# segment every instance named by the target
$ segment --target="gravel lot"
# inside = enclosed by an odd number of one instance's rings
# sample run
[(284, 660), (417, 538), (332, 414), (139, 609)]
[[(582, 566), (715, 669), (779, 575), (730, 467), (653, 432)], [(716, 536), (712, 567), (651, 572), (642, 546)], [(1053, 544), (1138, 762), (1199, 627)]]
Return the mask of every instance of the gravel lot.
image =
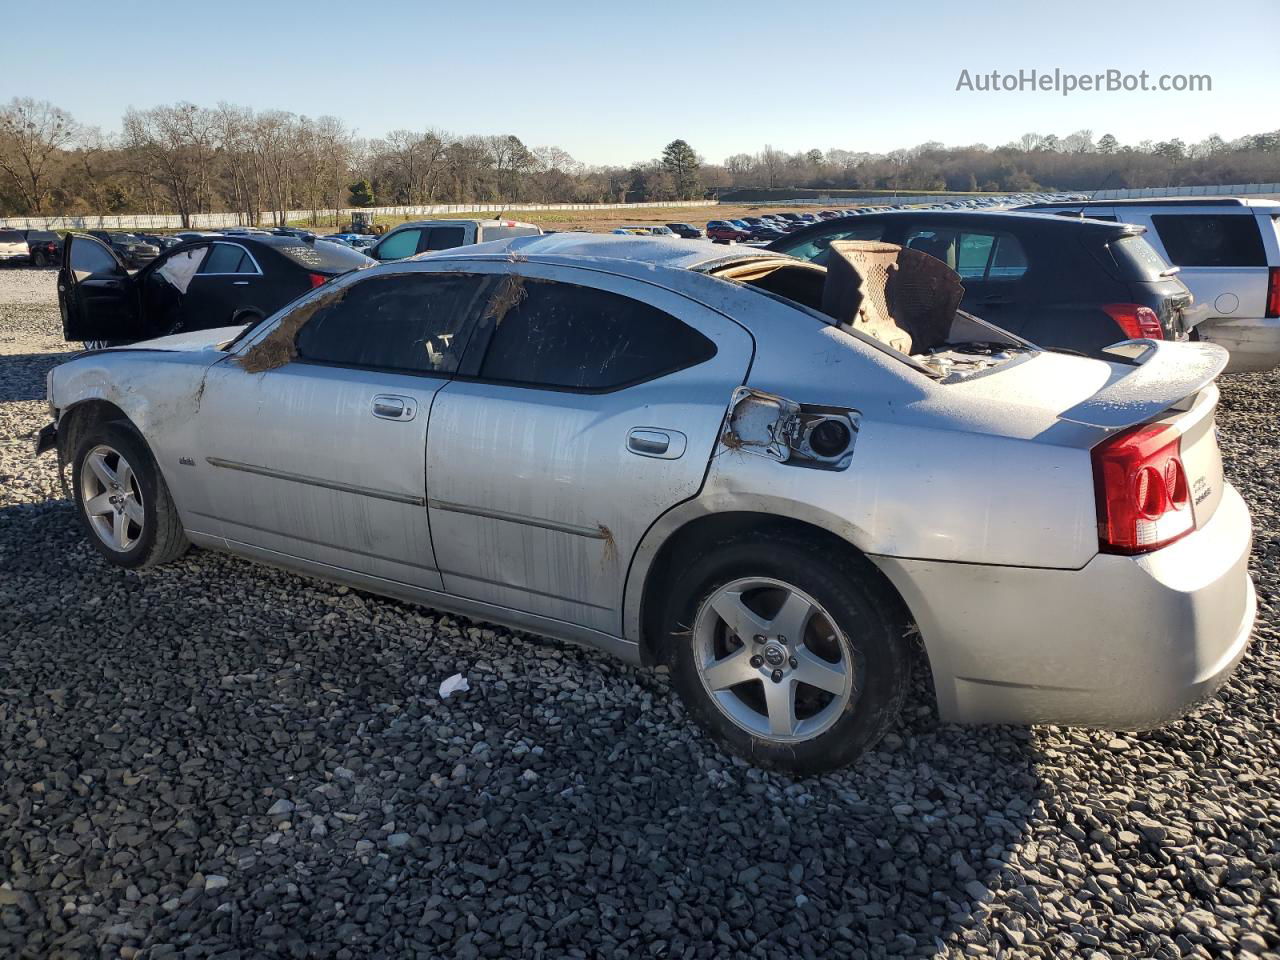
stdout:
[[(0, 957), (517, 957), (760, 956), (1230, 957), (1266, 954), (1280, 946), (1280, 782), (1277, 778), (1277, 508), (1276, 382), (1269, 374), (1224, 379), (1221, 430), (1228, 473), (1254, 509), (1260, 622), (1253, 648), (1233, 682), (1194, 717), (1156, 732), (1124, 736), (1065, 729), (940, 727), (924, 704), (856, 770), (798, 782), (725, 758), (688, 721), (661, 673), (633, 669), (589, 651), (445, 616), (202, 551), (142, 576), (108, 567), (86, 544), (57, 485), (52, 458), (32, 461), (29, 435), (45, 422), (44, 373), (62, 353), (52, 271), (0, 270), (0, 935)], [(440, 701), (438, 684), (454, 671), (466, 674), (472, 690)]]

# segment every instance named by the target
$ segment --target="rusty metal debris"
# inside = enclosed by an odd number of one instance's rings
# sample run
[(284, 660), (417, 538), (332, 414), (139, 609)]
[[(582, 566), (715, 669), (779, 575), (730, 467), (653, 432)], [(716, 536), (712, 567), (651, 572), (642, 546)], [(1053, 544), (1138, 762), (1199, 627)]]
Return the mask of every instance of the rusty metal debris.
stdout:
[(836, 241), (830, 244), (822, 311), (839, 323), (872, 337), (909, 356), (946, 342), (964, 291), (959, 276), (943, 262), (920, 251), (887, 243), (864, 241)]

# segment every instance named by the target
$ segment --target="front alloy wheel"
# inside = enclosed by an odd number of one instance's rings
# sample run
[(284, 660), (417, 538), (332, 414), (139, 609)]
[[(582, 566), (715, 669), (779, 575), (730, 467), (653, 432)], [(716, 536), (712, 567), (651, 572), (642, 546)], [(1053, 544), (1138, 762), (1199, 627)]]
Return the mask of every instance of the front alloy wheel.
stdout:
[(81, 499), (89, 526), (107, 548), (118, 553), (126, 553), (136, 545), (143, 535), (145, 513), (141, 488), (133, 468), (120, 452), (103, 443), (89, 451), (84, 462), (85, 469), (80, 470)]

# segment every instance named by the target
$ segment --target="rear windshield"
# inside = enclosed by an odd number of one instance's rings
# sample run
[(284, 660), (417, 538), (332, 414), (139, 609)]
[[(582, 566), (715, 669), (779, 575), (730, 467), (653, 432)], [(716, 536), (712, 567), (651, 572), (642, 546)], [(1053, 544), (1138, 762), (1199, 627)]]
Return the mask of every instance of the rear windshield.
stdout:
[(1141, 235), (1131, 235), (1112, 241), (1110, 245), (1117, 263), (1120, 267), (1124, 278), (1129, 280), (1156, 281), (1172, 275), (1170, 266), (1153, 246)]
[(28, 232), (27, 238), (29, 242), (34, 241), (56, 241), (58, 236), (54, 233), (49, 231), (39, 231), (33, 230)]
[(306, 269), (329, 273), (343, 273), (371, 265), (376, 262), (356, 250), (339, 244), (329, 243), (315, 244), (300, 241), (296, 244), (271, 245), (273, 249)]
[(1207, 214), (1153, 215), (1151, 219), (1172, 262), (1178, 266), (1215, 267), (1258, 267), (1267, 265), (1261, 236), (1255, 216), (1247, 214)]
[(483, 234), (482, 240), (487, 241), (521, 236), (536, 235), (540, 233), (539, 228), (531, 226), (484, 226), (482, 230)]
[(19, 243), (24, 242), (24, 237), (18, 230), (0, 230), (0, 243)]

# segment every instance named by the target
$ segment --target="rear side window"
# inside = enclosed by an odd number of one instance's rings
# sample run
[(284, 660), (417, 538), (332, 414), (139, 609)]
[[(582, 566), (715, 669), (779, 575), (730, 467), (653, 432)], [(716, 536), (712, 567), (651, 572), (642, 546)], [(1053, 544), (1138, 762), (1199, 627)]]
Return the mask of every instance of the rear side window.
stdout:
[(212, 250), (199, 272), (203, 275), (218, 274), (256, 273), (257, 271), (252, 260), (243, 248), (236, 245), (219, 243), (213, 245)]
[(781, 246), (781, 251), (802, 259), (825, 265), (831, 242), (841, 240), (864, 241), (879, 241), (883, 235), (885, 227), (881, 224), (869, 224), (857, 227), (850, 227), (832, 232), (823, 236), (809, 239), (791, 246)]
[(479, 375), (485, 379), (562, 389), (609, 390), (649, 380), (710, 359), (716, 348), (708, 338), (675, 318), (647, 304), (609, 292), (563, 283), (525, 280), (525, 298), (506, 313), (493, 331)]
[(465, 229), (461, 227), (440, 227), (424, 231), (426, 243), (420, 248), (424, 251), (451, 249), (463, 245), (465, 241)]
[(1249, 214), (1233, 215), (1227, 214), (1173, 215), (1157, 214), (1152, 216), (1152, 220), (1172, 263), (1189, 267), (1258, 267), (1266, 265), (1265, 252), (1255, 218)]
[(380, 260), (393, 260), (412, 256), (418, 252), (418, 243), (423, 231), (415, 229), (407, 229), (395, 233), (387, 237), (378, 248), (377, 255)]
[(408, 275), (373, 277), (355, 285), (338, 301), (320, 309), (298, 334), (296, 344), (300, 359), (318, 363), (411, 373), (450, 374), (457, 369), (485, 281), (480, 276), (456, 274), (413, 274)]
[(1015, 280), (1022, 277), (1028, 269), (1028, 261), (1021, 243), (1012, 234), (953, 230), (944, 228), (927, 227), (909, 231), (906, 236), (906, 246), (943, 261), (965, 280), (976, 281), (982, 280), (1001, 281)]
[(481, 241), (488, 241), (521, 236), (538, 235), (540, 232), (539, 228), (530, 226), (484, 226), (482, 230)]

